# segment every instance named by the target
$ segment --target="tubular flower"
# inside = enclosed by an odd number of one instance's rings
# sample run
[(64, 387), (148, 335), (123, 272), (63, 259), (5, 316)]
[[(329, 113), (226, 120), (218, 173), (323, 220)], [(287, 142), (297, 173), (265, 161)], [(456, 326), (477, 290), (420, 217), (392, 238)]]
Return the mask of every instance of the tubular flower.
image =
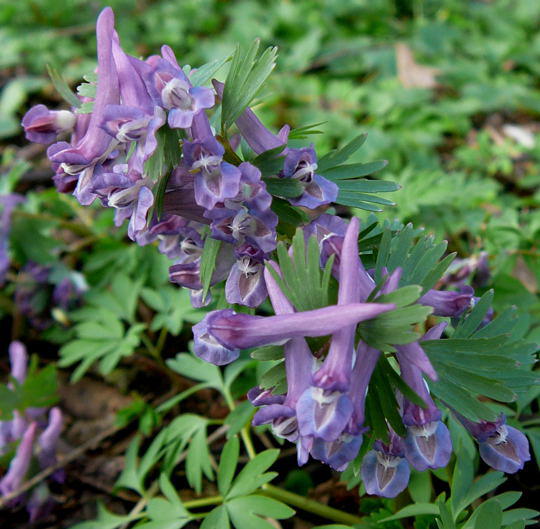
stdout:
[(404, 449), (402, 440), (394, 431), (389, 432), (390, 442), (386, 444), (379, 440), (375, 442), (374, 449), (368, 452), (364, 458), (361, 469), (362, 478), (368, 494), (371, 494), (391, 498), (396, 496), (405, 489), (408, 483), (410, 475), (410, 469), (406, 459), (404, 457)]
[(480, 455), (487, 464), (496, 470), (507, 473), (512, 474), (522, 469), (525, 463), (530, 460), (529, 444), (525, 435), (520, 431), (513, 427), (506, 424), (506, 418), (502, 413), (497, 421), (491, 422), (487, 421), (473, 422), (456, 413), (457, 417), (478, 442)]
[[(423, 408), (405, 399), (403, 406), (403, 421), (407, 428), (408, 434), (404, 442), (405, 453), (408, 460), (417, 470), (422, 471), (428, 468), (437, 468), (447, 466), (452, 450), (450, 435), (447, 427), (441, 420), (441, 413), (434, 403), (423, 379), (420, 369), (406, 360), (398, 351), (397, 356), (400, 367), (401, 376), (404, 381), (424, 402), (427, 407)], [(438, 339), (447, 325), (443, 323), (429, 330), (423, 339)]]
[(53, 111), (49, 110), (45, 105), (40, 104), (33, 107), (27, 112), (23, 118), (21, 123), (25, 131), (26, 138), (31, 142), (47, 144), (54, 142), (59, 134), (64, 133), (72, 132), (76, 122), (76, 118), (75, 114), (68, 110)]

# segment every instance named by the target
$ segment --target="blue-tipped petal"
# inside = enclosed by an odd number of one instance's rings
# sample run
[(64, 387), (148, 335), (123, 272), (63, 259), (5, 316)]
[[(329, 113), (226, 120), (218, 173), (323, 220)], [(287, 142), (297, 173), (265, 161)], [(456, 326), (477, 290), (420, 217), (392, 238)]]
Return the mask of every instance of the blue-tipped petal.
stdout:
[(496, 470), (503, 472), (512, 474), (522, 469), (525, 463), (530, 460), (529, 444), (525, 435), (520, 431), (513, 427), (502, 424), (497, 429), (496, 433), (483, 442), (479, 442), (479, 451), (482, 458), (487, 464)]
[(299, 427), (300, 432), (302, 436), (311, 436), (320, 438), (326, 441), (334, 441), (338, 439), (343, 432), (352, 415), (353, 409), (353, 405), (348, 395), (338, 392), (329, 392), (317, 387), (310, 387), (303, 393), (299, 399), (296, 407)]
[(405, 455), (410, 464), (417, 470), (422, 471), (428, 468), (439, 468), (444, 467), (448, 464), (452, 451), (452, 445), (450, 435), (448, 429), (444, 423), (440, 421), (436, 421), (420, 426), (410, 426), (408, 429), (408, 434), (404, 441)]
[(339, 471), (343, 471), (348, 465), (357, 455), (362, 444), (363, 436), (358, 434), (354, 436), (346, 434), (342, 434), (336, 441), (328, 442), (318, 438), (314, 438), (311, 453), (312, 457), (321, 461), (327, 464), (335, 470)]
[(390, 498), (395, 497), (407, 487), (410, 475), (410, 469), (407, 460), (398, 456), (387, 455), (377, 450), (371, 450), (364, 457), (361, 470), (362, 477), (367, 493), (370, 494)]

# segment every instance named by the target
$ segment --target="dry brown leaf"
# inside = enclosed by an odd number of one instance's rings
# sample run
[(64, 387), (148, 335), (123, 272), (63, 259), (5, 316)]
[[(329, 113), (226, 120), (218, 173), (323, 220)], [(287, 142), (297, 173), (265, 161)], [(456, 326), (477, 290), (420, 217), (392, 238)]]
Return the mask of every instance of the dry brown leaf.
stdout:
[(397, 43), (395, 47), (398, 78), (405, 88), (435, 88), (438, 84), (435, 77), (440, 73), (440, 69), (421, 65), (416, 62), (412, 52), (408, 45), (404, 43)]
[(528, 291), (534, 294), (538, 292), (538, 282), (534, 273), (527, 265), (523, 257), (519, 256), (516, 261), (516, 263), (513, 272), (514, 277), (520, 280)]

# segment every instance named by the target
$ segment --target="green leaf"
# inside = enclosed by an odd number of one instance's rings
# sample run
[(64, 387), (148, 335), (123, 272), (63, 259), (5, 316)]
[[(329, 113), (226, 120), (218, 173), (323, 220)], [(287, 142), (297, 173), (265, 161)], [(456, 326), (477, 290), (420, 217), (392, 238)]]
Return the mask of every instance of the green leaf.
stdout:
[(237, 436), (232, 436), (225, 445), (221, 453), (217, 476), (218, 487), (219, 493), (225, 497), (231, 486), (238, 460), (239, 452), (239, 441)]
[(227, 495), (228, 499), (249, 494), (274, 478), (277, 474), (274, 472), (265, 472), (275, 461), (279, 454), (279, 449), (271, 449), (260, 453), (250, 460), (238, 475), (234, 481)]
[(211, 511), (209, 515), (204, 518), (201, 525), (201, 529), (230, 529), (230, 525), (228, 513), (225, 505), (220, 505)]
[(251, 358), (261, 361), (282, 360), (284, 356), (283, 347), (274, 345), (270, 345), (254, 349), (250, 354)]
[(101, 502), (98, 502), (97, 507), (97, 517), (95, 520), (82, 522), (74, 525), (70, 529), (115, 529), (123, 525), (129, 524), (133, 520), (141, 516), (132, 516), (128, 515), (120, 516), (109, 512)]
[(221, 241), (208, 237), (207, 237), (204, 244), (203, 252), (201, 258), (200, 271), (201, 281), (203, 288), (203, 299), (205, 298), (209, 290), (213, 274), (216, 267), (216, 261), (221, 245)]
[(463, 391), (463, 388), (445, 380), (439, 380), (435, 382), (431, 381), (429, 384), (431, 391), (448, 405), (458, 411), (467, 418), (473, 421), (485, 420), (486, 421), (495, 421), (497, 417), (497, 413), (474, 397)]
[(238, 45), (233, 55), (230, 69), (225, 82), (222, 101), (221, 127), (224, 133), (242, 113), (256, 95), (274, 68), (277, 54), (277, 48), (268, 48), (257, 58), (260, 42), (257, 38), (248, 50), (244, 50)]
[(229, 429), (227, 433), (228, 436), (232, 436), (241, 431), (242, 428), (248, 424), (251, 419), (253, 415), (255, 410), (252, 404), (247, 400), (237, 405), (235, 409), (229, 414), (225, 420), (225, 424), (229, 425)]
[(239, 497), (227, 502), (226, 507), (233, 523), (237, 529), (274, 529), (274, 526), (260, 517), (267, 517), (277, 519), (281, 519), (288, 518), (294, 515), (295, 511), (283, 503), (274, 499), (263, 496), (254, 495)]
[(425, 515), (435, 515), (439, 514), (439, 508), (436, 504), (432, 503), (416, 503), (407, 506), (401, 509), (396, 513), (388, 517), (382, 519), (377, 521), (380, 523), (396, 520), (404, 518)]
[(276, 196), (288, 198), (292, 198), (300, 196), (303, 192), (304, 188), (300, 182), (291, 178), (281, 178), (275, 177), (273, 178), (263, 178), (268, 192), (273, 195)]
[[(388, 160), (380, 160), (372, 162), (343, 165), (339, 165), (320, 172), (321, 175), (328, 179), (333, 181), (355, 179), (369, 175), (382, 169), (388, 165)], [(361, 180), (354, 180), (354, 185), (358, 184), (358, 191), (367, 192), (389, 192), (398, 190), (400, 187), (397, 183), (378, 180), (370, 180), (365, 179)]]
[[(473, 482), (465, 495), (459, 495), (460, 500), (458, 503), (457, 498), (451, 498), (455, 518), (457, 518), (461, 512), (482, 496), (496, 489), (506, 481), (503, 473), (499, 472), (489, 472)], [(459, 472), (463, 473), (463, 469)]]
[(421, 503), (428, 503), (431, 498), (432, 492), (432, 484), (430, 472), (420, 472), (412, 469), (408, 489), (412, 499), (416, 504)]
[(340, 149), (332, 151), (327, 154), (318, 160), (318, 171), (323, 175), (327, 169), (333, 168), (347, 161), (364, 143), (368, 135), (364, 133), (356, 137)]
[(75, 95), (61, 75), (53, 66), (47, 64), (47, 70), (50, 78), (56, 90), (66, 102), (73, 106), (77, 108), (81, 106), (82, 104), (78, 97)]
[(199, 495), (202, 490), (202, 477), (203, 473), (209, 479), (213, 479), (213, 470), (207, 441), (206, 428), (206, 421), (201, 421), (201, 425), (190, 440), (186, 461), (186, 475), (188, 482), (195, 490)]
[(166, 361), (168, 367), (177, 373), (192, 379), (203, 382), (209, 386), (219, 390), (223, 389), (223, 380), (220, 369), (216, 366), (208, 363), (192, 355), (185, 353), (179, 353), (174, 359), (170, 359)]
[(284, 392), (287, 388), (285, 366), (283, 361), (281, 361), (268, 369), (260, 378), (259, 382), (259, 386), (263, 389), (270, 389), (274, 388), (273, 392), (277, 394)]
[(195, 86), (200, 86), (206, 84), (209, 80), (213, 78), (218, 71), (224, 66), (224, 64), (230, 60), (231, 56), (230, 55), (220, 59), (214, 60), (203, 65), (191, 71), (188, 76), (191, 82)]

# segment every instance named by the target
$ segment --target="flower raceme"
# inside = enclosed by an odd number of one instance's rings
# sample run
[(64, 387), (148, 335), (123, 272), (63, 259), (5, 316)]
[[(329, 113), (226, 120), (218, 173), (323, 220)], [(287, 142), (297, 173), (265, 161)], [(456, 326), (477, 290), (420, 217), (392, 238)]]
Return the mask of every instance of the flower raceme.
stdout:
[[(54, 407), (48, 413), (46, 408), (28, 408), (23, 412), (15, 411), (11, 421), (0, 421), (0, 456), (5, 454), (12, 443), (19, 443), (14, 456), (5, 474), (0, 477), (0, 497), (10, 495), (19, 488), (27, 478), (32, 468), (32, 464), (35, 459), (39, 467), (44, 469), (56, 464), (57, 447), (63, 424), (62, 414), (59, 408)], [(47, 485), (43, 483), (32, 490), (28, 498), (23, 494), (12, 499), (10, 504), (17, 505), (25, 502), (32, 522), (46, 514), (53, 504)], [(9, 349), (9, 354), (11, 365), (11, 376), (19, 384), (24, 384), (27, 374), (28, 357), (24, 345), (19, 342), (11, 342)], [(61, 482), (65, 479), (63, 470), (58, 470), (51, 476), (54, 481)]]

